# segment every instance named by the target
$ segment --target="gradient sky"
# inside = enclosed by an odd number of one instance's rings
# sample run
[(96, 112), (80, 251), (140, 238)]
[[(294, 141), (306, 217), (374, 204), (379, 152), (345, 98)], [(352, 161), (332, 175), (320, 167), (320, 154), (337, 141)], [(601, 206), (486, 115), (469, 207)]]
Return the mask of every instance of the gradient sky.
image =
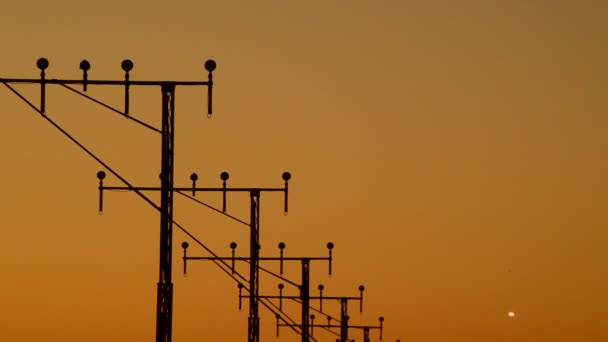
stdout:
[[(262, 255), (277, 256), (277, 242), (285, 241), (289, 256), (326, 256), (325, 243), (335, 242), (333, 276), (327, 277), (325, 263), (313, 263), (311, 285), (324, 284), (326, 296), (357, 296), (360, 283), (366, 286), (363, 314), (358, 313), (356, 302), (349, 305), (353, 323), (376, 325), (378, 316), (385, 316), (384, 341), (608, 341), (608, 114), (608, 2), (599, 0), (461, 1), (127, 1), (20, 1), (3, 4), (0, 14), (0, 77), (37, 78), (36, 59), (49, 59), (48, 78), (80, 78), (79, 63), (84, 57), (91, 62), (90, 79), (122, 79), (121, 61), (128, 57), (134, 61), (132, 80), (206, 80), (202, 62), (211, 57), (217, 61), (213, 118), (205, 118), (205, 89), (178, 88), (176, 98), (176, 184), (187, 187), (190, 173), (198, 172), (200, 186), (220, 186), (219, 172), (230, 171), (232, 186), (282, 187), (281, 172), (291, 171), (289, 216), (283, 215), (281, 195), (262, 194), (261, 229)], [(99, 216), (96, 172), (102, 168), (3, 86), (0, 101), (4, 122), (0, 142), (4, 160), (0, 175), (2, 217), (0, 340), (14, 341), (150, 341), (154, 339), (158, 256), (158, 214), (133, 193), (106, 192), (103, 215)], [(47, 90), (47, 113), (132, 183), (142, 186), (157, 186), (160, 163), (160, 136), (55, 85)], [(236, 284), (211, 263), (191, 262), (187, 278), (182, 276), (179, 244), (188, 238), (176, 230), (174, 237), (174, 341), (246, 341), (247, 305), (239, 312)], [(230, 241), (237, 241), (239, 255), (247, 255), (248, 228), (181, 198), (175, 201), (175, 219), (217, 253), (228, 256)], [(131, 115), (154, 125), (160, 122), (161, 97), (158, 88), (131, 89)], [(273, 316), (261, 310), (261, 341), (298, 341), (300, 337), (283, 327), (278, 340)], [(90, 87), (89, 94), (122, 108), (123, 88)], [(228, 197), (228, 212), (247, 221), (249, 199), (245, 194)], [(17, 85), (35, 104), (40, 100), (37, 86)], [(276, 281), (265, 277), (261, 282), (263, 293), (276, 294)], [(216, 193), (196, 196), (217, 207), (222, 203)], [(289, 264), (285, 274), (299, 282), (299, 264)], [(334, 335), (315, 329), (318, 341), (335, 341)], [(337, 317), (338, 303), (326, 302), (323, 309)], [(296, 319), (299, 309), (295, 303), (283, 303)], [(362, 332), (352, 330), (350, 337), (362, 342)], [(204, 255), (203, 249), (192, 247), (191, 254)], [(107, 185), (121, 185), (109, 175)]]

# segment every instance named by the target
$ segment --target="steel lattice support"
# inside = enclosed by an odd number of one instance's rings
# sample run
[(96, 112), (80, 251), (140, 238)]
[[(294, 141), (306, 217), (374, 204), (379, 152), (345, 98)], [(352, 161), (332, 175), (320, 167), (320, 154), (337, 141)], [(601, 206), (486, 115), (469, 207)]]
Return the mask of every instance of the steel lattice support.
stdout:
[(302, 321), (301, 334), (302, 342), (309, 342), (309, 336), (310, 330), (309, 326), (310, 312), (310, 295), (309, 291), (310, 267), (310, 260), (307, 258), (302, 258), (302, 282), (300, 292), (301, 290), (301, 297)]
[(161, 197), (160, 224), (160, 250), (159, 279), (157, 291), (157, 321), (156, 342), (171, 342), (172, 314), (172, 298), (173, 286), (171, 277), (172, 255), (173, 198), (174, 146), (174, 107), (175, 85), (172, 83), (163, 83), (161, 88), (162, 96), (162, 141), (161, 164), (161, 188), (160, 193)]
[[(204, 63), (204, 67), (208, 72), (208, 81), (145, 81), (131, 80), (129, 74), (133, 67), (133, 62), (128, 59), (122, 60), (121, 67), (125, 74), (124, 80), (89, 80), (87, 71), (92, 67), (87, 60), (82, 60), (79, 66), (83, 73), (81, 79), (47, 79), (45, 71), (49, 66), (49, 61), (45, 58), (39, 58), (36, 63), (40, 71), (40, 79), (18, 78), (0, 78), (0, 81), (31, 107), (48, 120), (52, 125), (124, 183), (125, 187), (103, 187), (103, 180), (106, 175), (104, 171), (99, 171), (97, 175), (100, 182), (99, 187), (99, 212), (103, 209), (103, 189), (127, 190), (134, 191), (149, 204), (160, 211), (160, 253), (159, 280), (157, 288), (157, 309), (156, 342), (170, 342), (172, 331), (172, 306), (173, 286), (171, 278), (172, 252), (173, 200), (174, 138), (175, 86), (207, 86), (208, 105), (207, 112), (208, 117), (212, 114), (212, 99), (213, 77), (212, 73), (216, 68), (216, 61), (208, 60)], [(162, 100), (162, 127), (160, 131), (162, 135), (161, 168), (161, 188), (147, 188), (146, 190), (160, 190), (161, 198), (160, 207), (141, 192), (145, 189), (135, 187), (126, 180), (78, 141), (53, 121), (46, 117), (45, 109), (46, 99), (46, 87), (50, 84), (60, 85), (126, 117), (148, 128), (158, 132), (159, 130), (141, 121), (129, 116), (129, 89), (133, 86), (161, 86)], [(85, 93), (89, 85), (106, 85), (123, 86), (125, 91), (125, 102), (124, 113), (116, 110), (102, 102), (72, 88), (68, 85), (82, 85)], [(9, 85), (9, 83), (27, 83), (40, 85), (40, 105), (37, 109), (32, 103)]]
[(250, 262), (249, 297), (249, 308), (248, 331), (248, 342), (259, 342), (259, 322), (258, 307), (259, 285), (259, 251), (260, 247), (259, 238), (259, 225), (260, 203), (260, 191), (255, 189), (250, 192), (251, 201), (250, 234)]
[[(184, 249), (184, 273), (186, 272), (186, 260), (224, 260), (232, 262), (232, 269), (233, 273), (235, 260), (248, 261), (250, 266), (249, 289), (249, 304), (248, 331), (247, 342), (260, 342), (259, 293), (259, 273), (261, 260), (282, 260), (278, 258), (260, 258), (260, 196), (262, 191), (279, 192), (284, 192), (285, 196), (284, 207), (284, 212), (287, 213), (287, 183), (292, 176), (287, 172), (284, 172), (282, 177), (285, 182), (285, 188), (231, 188), (227, 187), (226, 182), (229, 178), (228, 172), (223, 172), (219, 175), (223, 182), (222, 188), (201, 188), (196, 186), (196, 181), (199, 177), (195, 174), (191, 174), (192, 188), (174, 188), (174, 191), (190, 191), (194, 194), (198, 191), (209, 191), (213, 192), (218, 191), (223, 193), (223, 212), (226, 212), (226, 192), (248, 192), (250, 195), (250, 219), (249, 223), (250, 233), (250, 253), (248, 258), (235, 258), (234, 250), (236, 247), (236, 243), (230, 243), (233, 250), (232, 256), (228, 257), (210, 256), (212, 257), (188, 257), (185, 252), (188, 247), (188, 242), (181, 243)], [(248, 296), (242, 296), (239, 290), (239, 310), (241, 307), (241, 303), (240, 299)], [(239, 289), (241, 289), (245, 286), (239, 283)]]
[(369, 327), (365, 327), (364, 330), (364, 342), (371, 342), (370, 337), (370, 329)]
[(341, 301), (341, 327), (340, 338), (340, 342), (347, 342), (348, 338), (348, 324), (347, 305), (348, 301), (347, 298), (342, 298)]

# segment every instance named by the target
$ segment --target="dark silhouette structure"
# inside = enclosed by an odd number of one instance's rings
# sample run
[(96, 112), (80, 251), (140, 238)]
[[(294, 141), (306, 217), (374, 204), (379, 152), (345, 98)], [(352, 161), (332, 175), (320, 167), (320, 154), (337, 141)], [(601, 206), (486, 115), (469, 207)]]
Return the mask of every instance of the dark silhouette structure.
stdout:
[[(100, 171), (96, 174), (99, 181), (99, 211), (103, 212), (103, 200), (104, 190), (132, 190), (145, 201), (160, 212), (160, 246), (159, 277), (157, 287), (156, 342), (170, 342), (172, 338), (172, 317), (173, 295), (172, 270), (172, 238), (175, 225), (210, 253), (210, 257), (195, 257), (187, 255), (188, 242), (182, 243), (185, 274), (187, 260), (211, 260), (236, 280), (236, 274), (249, 285), (238, 281), (240, 309), (242, 298), (249, 298), (248, 342), (259, 342), (259, 304), (266, 306), (277, 317), (277, 336), (280, 327), (288, 327), (301, 334), (302, 342), (317, 341), (313, 336), (313, 327), (329, 330), (339, 328), (339, 342), (348, 342), (348, 329), (363, 329), (363, 342), (370, 342), (370, 329), (379, 329), (381, 340), (384, 318), (380, 317), (378, 326), (357, 326), (348, 324), (347, 304), (349, 300), (359, 301), (360, 312), (363, 308), (363, 286), (359, 287), (360, 295), (356, 297), (339, 297), (323, 296), (324, 285), (319, 285), (319, 297), (310, 296), (310, 273), (311, 261), (328, 261), (330, 276), (332, 272), (332, 251), (335, 246), (331, 242), (327, 244), (329, 255), (325, 257), (284, 257), (285, 243), (279, 243), (280, 257), (260, 257), (260, 198), (262, 192), (282, 192), (284, 196), (284, 213), (288, 212), (288, 185), (291, 175), (287, 171), (281, 175), (285, 186), (274, 188), (231, 188), (226, 185), (230, 175), (225, 171), (220, 174), (222, 187), (197, 187), (198, 176), (194, 172), (190, 177), (192, 187), (174, 187), (175, 90), (177, 86), (207, 86), (207, 116), (212, 114), (213, 71), (217, 68), (213, 60), (206, 60), (204, 67), (208, 73), (206, 81), (143, 81), (131, 80), (130, 73), (134, 67), (133, 62), (127, 59), (120, 64), (125, 73), (124, 80), (90, 80), (88, 73), (92, 65), (86, 60), (81, 61), (79, 67), (82, 72), (82, 79), (47, 79), (46, 70), (49, 66), (48, 59), (40, 58), (36, 64), (40, 71), (40, 78), (35, 79), (9, 78), (0, 78), (1, 82), (42, 117), (123, 183), (122, 186), (105, 186), (106, 171)], [(160, 187), (135, 187), (83, 145), (46, 114), (46, 85), (58, 85), (84, 97), (161, 135)], [(250, 227), (249, 257), (235, 257), (236, 242), (231, 243), (232, 255), (228, 257), (219, 257), (172, 219), (174, 194), (185, 196)], [(160, 130), (129, 115), (130, 88), (134, 86), (156, 86), (160, 88), (162, 101), (161, 108), (162, 117)], [(124, 86), (124, 110), (118, 110), (86, 94), (90, 85)], [(283, 296), (283, 283), (279, 283), (279, 296), (259, 295), (259, 284), (260, 270), (271, 274), (299, 289), (299, 296)], [(250, 196), (250, 218), (248, 223), (226, 214), (227, 192), (247, 192)], [(40, 85), (40, 105), (36, 106), (12, 87), (10, 83), (24, 83)], [(221, 211), (193, 198), (197, 192), (222, 192), (223, 198)], [(299, 261), (301, 265), (301, 281), (297, 283), (282, 277), (284, 261)], [(298, 302), (301, 306), (301, 321), (299, 325), (281, 311), (283, 298)], [(337, 300), (341, 303), (339, 324), (331, 323), (338, 320), (323, 312), (323, 300)], [(235, 271), (235, 261), (249, 262), (249, 278), (244, 277)], [(262, 267), (260, 261), (280, 261), (280, 274), (276, 274)], [(160, 206), (143, 193), (149, 191), (160, 192)], [(315, 324), (315, 315), (310, 312), (315, 311), (327, 317), (327, 324)], [(319, 300), (319, 310), (312, 307), (311, 300)], [(77, 90), (70, 85), (82, 85), (83, 93)], [(272, 299), (279, 301), (278, 307), (268, 301)], [(249, 292), (247, 296), (242, 295), (242, 288)], [(228, 266), (226, 261), (230, 261), (232, 265)]]
[[(197, 175), (193, 173), (190, 177), (192, 181), (192, 188), (182, 190), (191, 190), (193, 197), (197, 192), (214, 191), (221, 191), (223, 194), (223, 206), (222, 211), (226, 213), (226, 192), (248, 192), (250, 195), (250, 219), (249, 223), (250, 231), (250, 256), (246, 259), (249, 263), (249, 307), (248, 330), (248, 342), (259, 342), (259, 305), (258, 301), (259, 297), (259, 261), (262, 260), (259, 255), (260, 243), (259, 239), (260, 227), (259, 223), (260, 211), (260, 197), (262, 192), (284, 192), (284, 213), (288, 213), (288, 182), (291, 178), (290, 172), (285, 172), (281, 175), (284, 182), (284, 188), (229, 188), (226, 183), (229, 178), (228, 172), (223, 172), (219, 175), (223, 183), (221, 188), (196, 188)], [(185, 242), (181, 245), (184, 249), (184, 272), (186, 269), (186, 261), (191, 259), (206, 260), (231, 260), (233, 264), (232, 269), (234, 273), (235, 256), (223, 258), (215, 256), (209, 257), (186, 257), (186, 250), (189, 245)], [(232, 249), (236, 248), (236, 243), (231, 244)], [(245, 260), (243, 257), (238, 260)]]
[[(233, 272), (235, 261), (245, 261), (251, 264), (256, 263), (258, 269), (254, 275), (250, 275), (250, 285), (249, 289), (250, 307), (250, 321), (251, 319), (251, 304), (254, 303), (257, 311), (257, 303), (259, 299), (279, 299), (279, 310), (282, 310), (282, 299), (297, 299), (301, 300), (301, 314), (302, 312), (301, 324), (298, 326), (303, 342), (308, 342), (310, 330), (309, 324), (310, 316), (310, 300), (311, 298), (309, 294), (310, 264), (311, 260), (327, 260), (329, 263), (329, 275), (331, 272), (332, 250), (334, 246), (331, 242), (327, 244), (329, 255), (328, 257), (284, 257), (283, 252), (285, 245), (283, 242), (279, 243), (280, 257), (261, 257), (257, 254), (254, 261), (251, 257), (245, 258), (235, 256), (236, 243), (232, 242), (230, 245), (233, 254), (229, 257), (205, 257), (187, 256), (188, 242), (183, 242), (182, 246), (184, 249), (184, 271), (186, 267), (187, 260), (224, 260), (231, 261)], [(300, 296), (294, 297), (295, 296), (288, 297), (282, 296), (283, 284), (278, 285), (281, 291), (280, 296), (270, 296), (257, 294), (252, 298), (252, 290), (251, 280), (254, 276), (257, 282), (259, 279), (258, 273), (260, 268), (259, 261), (280, 261), (280, 275), (283, 275), (283, 261), (300, 261), (302, 266), (302, 276), (300, 285), (290, 283), (300, 288)], [(258, 334), (257, 336), (249, 336), (248, 342), (259, 341), (259, 328), (258, 330), (252, 331)], [(239, 301), (243, 297), (240, 291), (244, 288), (243, 284), (239, 282)], [(279, 317), (276, 318), (280, 320), (280, 315), (276, 313)], [(289, 327), (294, 327), (291, 323)]]
[[(129, 91), (131, 86), (157, 86), (161, 88), (162, 100), (162, 126), (160, 130), (154, 128), (138, 120), (132, 119), (149, 128), (161, 133), (162, 138), (161, 151), (161, 202), (159, 207), (139, 191), (140, 196), (160, 212), (160, 247), (159, 278), (157, 290), (157, 307), (156, 342), (171, 342), (173, 285), (171, 281), (173, 209), (173, 182), (174, 154), (175, 90), (176, 86), (206, 86), (208, 99), (207, 115), (212, 115), (212, 99), (213, 77), (212, 73), (216, 68), (216, 63), (212, 60), (207, 60), (204, 65), (208, 73), (208, 81), (134, 81), (130, 79), (130, 72), (133, 68), (133, 62), (127, 59), (120, 64), (125, 74), (124, 80), (90, 80), (87, 73), (91, 66), (87, 60), (83, 60), (79, 66), (83, 73), (83, 77), (79, 80), (69, 79), (47, 79), (45, 72), (49, 65), (48, 59), (40, 58), (36, 63), (40, 71), (40, 79), (1, 78), (0, 81), (88, 154), (105, 167), (132, 190), (133, 186), (81, 144), (46, 115), (45, 111), (46, 97), (46, 85), (51, 84), (57, 84), (77, 93), (103, 106), (129, 118)], [(83, 86), (83, 92), (87, 91), (89, 85), (114, 85), (123, 86), (125, 91), (124, 111), (117, 110), (70, 87), (75, 84)], [(12, 87), (9, 83), (27, 83), (40, 85), (40, 104), (39, 109), (35, 106)], [(101, 184), (105, 176), (105, 172), (101, 172), (97, 174)], [(102, 187), (100, 183), (100, 200), (102, 199)], [(100, 211), (103, 207), (100, 201)]]

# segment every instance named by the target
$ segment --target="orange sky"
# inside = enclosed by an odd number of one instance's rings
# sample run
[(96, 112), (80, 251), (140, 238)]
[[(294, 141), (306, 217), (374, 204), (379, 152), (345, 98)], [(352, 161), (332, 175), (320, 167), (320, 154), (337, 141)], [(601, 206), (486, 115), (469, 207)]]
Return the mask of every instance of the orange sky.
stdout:
[[(319, 1), (297, 2), (196, 1), (22, 1), (5, 4), (0, 12), (0, 33), (4, 52), (0, 58), (0, 77), (38, 78), (37, 59), (45, 56), (50, 62), (48, 78), (80, 78), (79, 63), (84, 57), (91, 62), (90, 79), (122, 79), (121, 61), (127, 57), (135, 61), (131, 79), (206, 80), (202, 62), (210, 57), (217, 61), (213, 118), (205, 118), (205, 88), (178, 88), (176, 98), (176, 184), (188, 187), (190, 173), (198, 172), (200, 186), (220, 186), (219, 172), (230, 171), (229, 185), (281, 187), (281, 172), (290, 170), (290, 214), (283, 217), (280, 194), (262, 194), (261, 237), (262, 255), (277, 256), (276, 244), (284, 240), (289, 256), (326, 256), (326, 242), (335, 242), (333, 276), (328, 277), (325, 263), (313, 263), (311, 285), (325, 284), (325, 296), (357, 296), (360, 283), (366, 286), (363, 315), (357, 312), (357, 303), (349, 304), (353, 323), (376, 325), (378, 316), (385, 316), (384, 341), (606, 341), (608, 321), (608, 181), (608, 121), (606, 95), (608, 76), (608, 3), (601, 1)], [(5, 160), (0, 174), (3, 246), (0, 250), (2, 277), (0, 288), (2, 341), (153, 341), (158, 273), (158, 214), (133, 193), (106, 192), (103, 215), (97, 215), (97, 164), (2, 86), (0, 101), (4, 122), (0, 142)], [(47, 113), (136, 186), (157, 186), (160, 163), (160, 136), (56, 86), (47, 90)], [(186, 235), (174, 232), (174, 341), (245, 341), (247, 336), (247, 305), (239, 312), (236, 284), (211, 263), (191, 262), (188, 277), (181, 276), (180, 244)], [(181, 198), (175, 201), (175, 218), (218, 254), (229, 255), (229, 242), (237, 241), (239, 255), (247, 255), (248, 228)], [(161, 98), (157, 88), (131, 89), (131, 115), (159, 126)], [(300, 337), (284, 327), (277, 340), (274, 316), (261, 310), (261, 341), (298, 341)], [(90, 87), (89, 94), (122, 108), (123, 88)], [(228, 197), (229, 213), (248, 220), (248, 196), (236, 195)], [(17, 88), (38, 104), (39, 88), (20, 84)], [(267, 277), (261, 279), (262, 293), (275, 294), (277, 281)], [(286, 275), (299, 282), (300, 265), (287, 264)], [(220, 207), (221, 196), (206, 194), (196, 197)], [(335, 341), (335, 336), (315, 329), (317, 341)], [(326, 302), (322, 308), (337, 317), (338, 303)], [(300, 315), (296, 303), (283, 303), (296, 320)], [(362, 342), (362, 332), (352, 330), (349, 337)], [(108, 175), (107, 185), (119, 185), (118, 180)], [(205, 255), (193, 246), (191, 254)]]

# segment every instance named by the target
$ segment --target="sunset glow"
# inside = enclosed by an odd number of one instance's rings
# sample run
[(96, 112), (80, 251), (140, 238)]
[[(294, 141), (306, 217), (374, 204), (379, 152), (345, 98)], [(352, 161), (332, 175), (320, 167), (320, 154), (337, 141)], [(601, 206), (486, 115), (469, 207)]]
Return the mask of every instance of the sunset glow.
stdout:
[[(346, 310), (349, 340), (363, 341), (366, 326), (372, 341), (465, 342), (608, 341), (608, 89), (608, 1), (414, 0), (360, 1), (118, 1), (4, 1), (0, 11), (3, 52), (0, 62), (0, 78), (31, 78), (41, 83), (0, 82), (2, 223), (0, 341), (36, 342), (154, 342), (160, 259), (171, 265), (171, 280), (172, 306), (172, 341), (248, 341), (249, 295), (252, 201), (258, 206), (260, 255), (259, 294), (272, 298), (259, 307), (260, 342), (300, 342), (304, 273), (309, 272), (310, 313), (315, 315), (313, 335), (318, 342), (334, 342), (342, 332), (339, 320)], [(163, 89), (174, 81), (205, 82), (210, 77), (204, 63), (212, 58), (218, 65), (213, 71), (213, 114), (207, 118), (208, 88), (189, 84), (174, 88), (174, 181), (172, 241), (164, 245), (172, 253), (161, 254), (159, 229), (160, 183)], [(163, 85), (83, 85), (79, 80), (127, 80), (132, 81), (163, 81)], [(286, 189), (285, 171), (291, 173), (287, 190), (262, 192), (256, 203), (252, 192), (223, 191), (223, 181), (229, 189)], [(129, 189), (100, 189), (99, 171), (105, 171), (104, 187), (133, 186)], [(183, 241), (189, 244), (187, 270), (185, 278)], [(59, 79), (79, 81), (62, 86), (48, 81)], [(41, 107), (44, 92), (45, 117), (31, 109)], [(275, 317), (277, 312), (289, 317), (291, 326)], [(223, 265), (201, 258), (221, 256)], [(296, 257), (311, 258), (309, 267)], [(195, 187), (216, 189), (193, 193)]]

